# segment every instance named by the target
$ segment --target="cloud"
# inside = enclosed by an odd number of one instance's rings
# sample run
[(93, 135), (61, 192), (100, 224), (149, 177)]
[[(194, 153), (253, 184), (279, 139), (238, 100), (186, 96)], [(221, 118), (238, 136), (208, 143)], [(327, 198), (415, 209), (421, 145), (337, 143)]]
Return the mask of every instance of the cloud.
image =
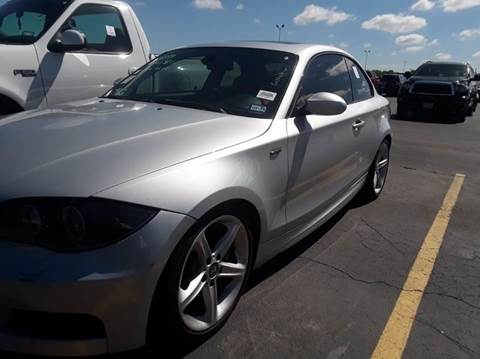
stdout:
[(303, 12), (294, 18), (294, 23), (297, 25), (302, 25), (304, 26), (316, 22), (327, 22), (328, 25), (332, 25), (356, 18), (353, 15), (340, 11), (335, 7), (329, 9), (325, 8), (312, 4), (307, 6), (306, 6)]
[(382, 15), (378, 15), (362, 24), (362, 28), (369, 30), (376, 30), (383, 31), (396, 34), (397, 33), (407, 33), (412, 32), (418, 30), (427, 26), (427, 21), (423, 18), (410, 15), (407, 16), (402, 14), (386, 14)]
[(221, 0), (194, 0), (193, 3), (194, 6), (199, 9), (219, 10), (223, 10), (223, 6)]
[(448, 53), (446, 53), (440, 52), (435, 55), (436, 58), (440, 60), (450, 60), (452, 57), (452, 55)]
[(439, 40), (437, 39), (435, 39), (431, 41), (427, 44), (427, 46), (434, 47), (439, 46), (440, 44)]
[(350, 45), (346, 42), (342, 42), (338, 44), (338, 47), (342, 49), (346, 49), (349, 48)]
[(261, 20), (259, 18), (255, 18), (254, 21), (255, 24), (261, 24)]
[(464, 41), (471, 38), (479, 37), (480, 35), (480, 28), (476, 28), (478, 29), (466, 29), (459, 33), (458, 36), (463, 41)]
[(418, 34), (410, 34), (408, 35), (404, 35), (397, 37), (395, 41), (398, 46), (408, 46), (423, 45), (427, 42), (426, 38), (422, 35)]
[(434, 8), (435, 4), (433, 1), (429, 0), (418, 0), (417, 2), (412, 5), (410, 9), (413, 11), (428, 11)]
[(440, 0), (440, 4), (444, 11), (447, 12), (455, 12), (471, 8), (478, 6), (480, 6), (480, 0)]
[(365, 48), (371, 48), (372, 46), (372, 44), (370, 43), (366, 43), (362, 46)]
[(472, 57), (476, 58), (480, 58), (480, 51), (477, 52), (472, 55)]
[(236, 7), (236, 10), (243, 10), (245, 8), (243, 3), (239, 3)]
[(424, 50), (424, 46), (411, 46), (406, 48), (403, 50), (406, 52), (418, 52)]

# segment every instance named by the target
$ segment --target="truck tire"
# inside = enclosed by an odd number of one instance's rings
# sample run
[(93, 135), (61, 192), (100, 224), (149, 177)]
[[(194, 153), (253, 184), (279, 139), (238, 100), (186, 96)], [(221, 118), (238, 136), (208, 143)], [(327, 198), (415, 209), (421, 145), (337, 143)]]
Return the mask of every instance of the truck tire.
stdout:
[(14, 101), (8, 97), (1, 95), (0, 96), (0, 116), (3, 116), (23, 111), (23, 108)]

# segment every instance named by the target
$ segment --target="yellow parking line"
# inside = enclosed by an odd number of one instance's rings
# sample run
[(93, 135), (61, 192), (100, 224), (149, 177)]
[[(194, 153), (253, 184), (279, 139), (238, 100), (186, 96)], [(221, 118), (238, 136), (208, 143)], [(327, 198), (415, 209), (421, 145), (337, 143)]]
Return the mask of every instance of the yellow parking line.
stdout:
[(423, 294), (428, 282), (445, 235), (450, 219), (453, 210), (457, 201), (465, 179), (465, 175), (457, 174), (454, 179), (441, 207), (426, 237), (408, 276), (401, 293), (386, 325), (378, 343), (372, 355), (372, 359), (401, 359), (414, 322)]

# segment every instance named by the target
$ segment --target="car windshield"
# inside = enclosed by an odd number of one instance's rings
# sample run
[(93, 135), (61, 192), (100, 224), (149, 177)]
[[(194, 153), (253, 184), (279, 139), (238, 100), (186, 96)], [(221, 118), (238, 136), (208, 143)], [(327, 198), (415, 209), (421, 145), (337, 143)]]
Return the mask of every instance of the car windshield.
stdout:
[(444, 77), (465, 77), (467, 73), (467, 67), (464, 65), (458, 64), (427, 64), (422, 66), (416, 71), (415, 76), (423, 76)]
[(15, 44), (32, 44), (44, 34), (70, 4), (74, 0), (10, 0), (0, 7), (0, 43)]
[(104, 96), (110, 98), (149, 102), (201, 109), (243, 116), (265, 118), (273, 118), (283, 97), (298, 60), (296, 55), (284, 52), (259, 49), (228, 47), (200, 47), (180, 49), (166, 52), (131, 76), (126, 78)]

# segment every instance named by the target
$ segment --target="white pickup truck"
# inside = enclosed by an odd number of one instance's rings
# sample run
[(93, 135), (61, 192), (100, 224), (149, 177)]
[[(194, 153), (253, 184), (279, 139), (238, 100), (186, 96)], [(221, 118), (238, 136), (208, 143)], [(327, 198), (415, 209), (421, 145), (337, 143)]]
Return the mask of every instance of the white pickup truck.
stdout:
[(98, 96), (107, 91), (118, 78), (124, 77), (146, 63), (150, 58), (150, 46), (140, 22), (131, 7), (124, 2), (109, 0), (11, 0), (0, 6), (0, 116), (25, 110), (49, 107), (56, 104)]

